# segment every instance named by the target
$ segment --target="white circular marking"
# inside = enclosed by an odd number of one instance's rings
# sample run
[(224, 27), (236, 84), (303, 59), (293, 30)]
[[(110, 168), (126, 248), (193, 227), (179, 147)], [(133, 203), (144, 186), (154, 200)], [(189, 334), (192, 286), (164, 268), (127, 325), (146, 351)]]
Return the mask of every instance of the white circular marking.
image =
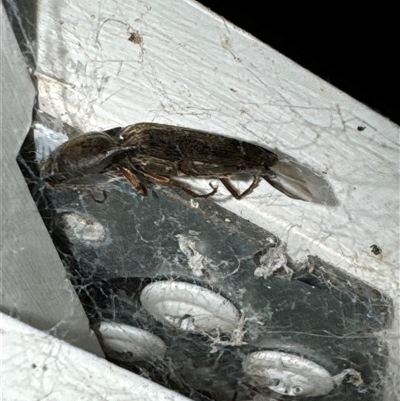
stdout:
[(161, 281), (152, 283), (145, 287), (141, 294), (141, 301), (144, 308), (157, 320), (169, 326), (180, 328), (187, 331), (204, 332), (211, 332), (215, 331), (226, 332), (233, 332), (239, 325), (240, 319), (239, 312), (233, 304), (222, 296), (202, 287), (184, 282)]
[(291, 396), (306, 396), (311, 397), (329, 394), (334, 389), (334, 382), (332, 377), (328, 371), (319, 365), (307, 359), (292, 354), (274, 351), (261, 351), (250, 354), (245, 360), (243, 364), (243, 369), (248, 376), (251, 377), (255, 384), (263, 387), (267, 387), (280, 394)]
[(111, 322), (102, 322), (98, 331), (100, 334), (107, 354), (119, 353), (123, 360), (128, 361), (152, 361), (156, 359), (162, 359), (164, 356), (167, 348), (164, 342), (157, 336), (147, 331), (127, 325)]

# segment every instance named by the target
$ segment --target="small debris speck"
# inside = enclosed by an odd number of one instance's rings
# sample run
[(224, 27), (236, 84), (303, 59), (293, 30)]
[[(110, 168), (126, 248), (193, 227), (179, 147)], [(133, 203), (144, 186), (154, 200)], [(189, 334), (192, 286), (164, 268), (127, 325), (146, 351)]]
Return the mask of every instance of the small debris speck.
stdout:
[(380, 255), (382, 253), (382, 249), (376, 245), (374, 244), (370, 246), (371, 252), (375, 255)]
[(131, 32), (129, 37), (128, 40), (133, 43), (141, 45), (143, 42), (143, 37), (137, 32)]

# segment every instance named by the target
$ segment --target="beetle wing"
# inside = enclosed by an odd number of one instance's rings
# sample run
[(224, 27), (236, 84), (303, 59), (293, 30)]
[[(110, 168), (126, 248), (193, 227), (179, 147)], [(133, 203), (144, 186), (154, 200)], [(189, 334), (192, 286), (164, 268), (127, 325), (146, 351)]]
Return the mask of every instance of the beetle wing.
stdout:
[(249, 143), (207, 132), (192, 129), (152, 123), (142, 123), (126, 127), (120, 135), (126, 146), (136, 146), (138, 158), (145, 160), (151, 158), (158, 160), (158, 164), (176, 164), (175, 169), (186, 175), (212, 175), (233, 174), (240, 171), (263, 171), (266, 167), (274, 165), (278, 159), (274, 153), (268, 150)]
[(270, 185), (291, 198), (309, 202), (313, 200), (313, 196), (308, 186), (307, 181), (301, 169), (293, 163), (288, 160), (281, 160), (275, 165), (266, 171), (262, 176)]

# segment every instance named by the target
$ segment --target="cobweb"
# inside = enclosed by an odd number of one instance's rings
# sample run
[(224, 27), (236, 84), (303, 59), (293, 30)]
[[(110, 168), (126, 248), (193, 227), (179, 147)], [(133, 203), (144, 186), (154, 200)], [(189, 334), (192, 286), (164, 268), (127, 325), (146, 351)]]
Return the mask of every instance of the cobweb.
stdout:
[[(43, 184), (40, 174), (40, 164), (56, 146), (79, 132), (38, 111), (33, 127), (22, 148), (18, 160), (36, 203), (93, 328), (97, 333), (109, 360), (123, 367), (177, 391), (195, 400), (269, 400), (286, 398), (249, 375), (252, 371), (244, 368), (247, 355), (265, 350), (301, 357), (327, 369), (336, 387), (326, 395), (315, 396), (314, 400), (380, 400), (388, 350), (376, 334), (390, 324), (390, 301), (362, 283), (347, 277), (315, 256), (301, 262), (293, 262), (280, 239), (219, 206), (210, 199), (193, 199), (178, 189), (164, 186), (152, 186), (147, 197), (140, 196), (117, 171), (81, 177), (75, 182), (52, 188)], [(139, 330), (145, 345), (130, 331), (131, 327)], [(143, 347), (155, 351), (143, 353)]]
[[(284, 399), (310, 399), (299, 391), (295, 398), (276, 391), (286, 378), (295, 390), (302, 387), (295, 381), (300, 377), (313, 385), (325, 380), (333, 386), (327, 394), (312, 397), (315, 401), (382, 400), (388, 353), (379, 333), (391, 325), (392, 302), (380, 293), (312, 255), (302, 261), (294, 261), (287, 252), (283, 240), (221, 207), (211, 199), (193, 199), (178, 189), (164, 186), (152, 186), (147, 197), (139, 195), (117, 171), (82, 177), (75, 182), (52, 188), (43, 184), (39, 166), (54, 148), (70, 138), (82, 133), (35, 109), (33, 126), (24, 143), (18, 158), (19, 165), (68, 275), (109, 360), (119, 365), (198, 401), (262, 401)], [(275, 351), (292, 358), (294, 365), (300, 357), (328, 372), (329, 378), (312, 369), (300, 373), (291, 366), (280, 365), (276, 378), (269, 369), (247, 368), (249, 356), (262, 351)], [(35, 64), (35, 42), (34, 17), (28, 18), (18, 12), (19, 2), (9, 2), (7, 8), (28, 64), (33, 71)]]

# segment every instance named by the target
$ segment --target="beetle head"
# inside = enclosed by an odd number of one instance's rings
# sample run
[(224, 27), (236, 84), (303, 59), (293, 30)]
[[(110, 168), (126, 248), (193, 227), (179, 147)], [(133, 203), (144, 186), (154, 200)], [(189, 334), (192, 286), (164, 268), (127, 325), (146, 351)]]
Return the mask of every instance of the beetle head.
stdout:
[(42, 175), (46, 182), (59, 182), (85, 174), (100, 173), (111, 164), (115, 155), (121, 153), (120, 147), (116, 140), (111, 136), (101, 132), (92, 132), (71, 139), (64, 143), (54, 150), (44, 162), (41, 167)]

